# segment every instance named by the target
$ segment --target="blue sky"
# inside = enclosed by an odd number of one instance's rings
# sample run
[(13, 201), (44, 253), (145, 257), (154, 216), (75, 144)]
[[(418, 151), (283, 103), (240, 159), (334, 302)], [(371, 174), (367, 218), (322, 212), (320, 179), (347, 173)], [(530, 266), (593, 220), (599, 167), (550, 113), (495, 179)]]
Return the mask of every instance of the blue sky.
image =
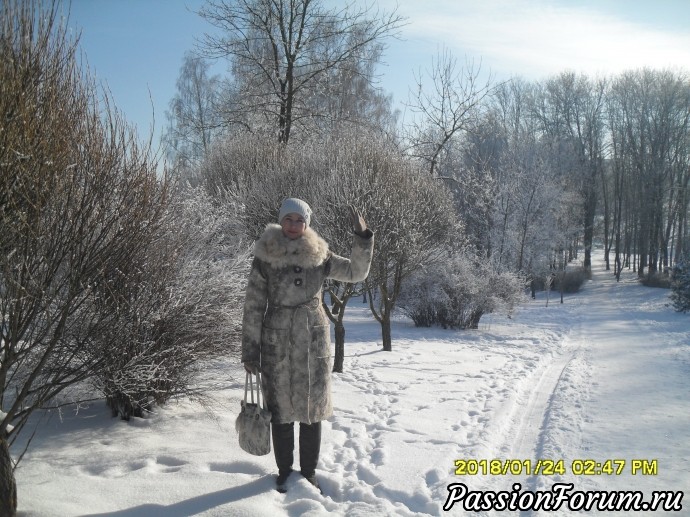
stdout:
[[(624, 70), (645, 67), (682, 69), (690, 74), (690, 0), (377, 0), (378, 8), (387, 12), (398, 6), (398, 13), (408, 18), (399, 40), (391, 40), (380, 71), (382, 88), (393, 94), (397, 107), (407, 99), (408, 89), (414, 85), (414, 73), (424, 72), (444, 46), (462, 63), (469, 59), (499, 80), (519, 75), (528, 80), (540, 80), (567, 70), (596, 74), (612, 75)], [(145, 137), (153, 128), (155, 141), (159, 139), (168, 103), (175, 93), (175, 85), (185, 51), (194, 49), (196, 40), (212, 27), (195, 13), (205, 0), (71, 0), (69, 26), (81, 32), (81, 49), (91, 71), (108, 86), (118, 107)], [(223, 73), (225, 65), (219, 62), (214, 69)]]

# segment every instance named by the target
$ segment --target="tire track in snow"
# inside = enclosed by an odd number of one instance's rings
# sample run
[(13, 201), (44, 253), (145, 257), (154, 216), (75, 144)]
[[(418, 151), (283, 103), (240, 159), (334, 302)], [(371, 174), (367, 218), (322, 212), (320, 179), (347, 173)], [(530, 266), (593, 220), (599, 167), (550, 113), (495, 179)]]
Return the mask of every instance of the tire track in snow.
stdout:
[[(555, 307), (543, 316), (543, 323), (553, 331), (556, 336), (558, 346), (554, 348), (552, 358), (541, 372), (536, 382), (531, 382), (523, 389), (526, 393), (524, 406), (516, 403), (516, 424), (509, 434), (510, 446), (503, 449), (510, 452), (509, 459), (531, 460), (534, 467), (534, 460), (544, 459), (545, 448), (549, 432), (553, 426), (552, 419), (554, 415), (554, 401), (558, 406), (557, 395), (561, 388), (573, 383), (567, 374), (570, 366), (581, 360), (582, 351), (582, 301), (572, 300), (568, 304)], [(532, 476), (529, 480), (530, 489), (535, 483)]]
[[(543, 459), (556, 461), (561, 458), (553, 455), (553, 434), (560, 425), (559, 407), (563, 404), (563, 393), (572, 387), (573, 381), (569, 372), (581, 361), (581, 323), (580, 306), (569, 308), (570, 315), (568, 319), (571, 323), (568, 329), (564, 332), (559, 352), (544, 369), (536, 383), (528, 387), (529, 393), (525, 406), (518, 409), (521, 415), (514, 433), (509, 458), (523, 461), (530, 460), (532, 469), (536, 468), (536, 461)], [(539, 484), (555, 481), (559, 476), (530, 473), (514, 479), (522, 485), (522, 491), (537, 491), (545, 488)], [(540, 512), (530, 511), (523, 511), (518, 514), (522, 517), (540, 515)]]
[(526, 405), (522, 411), (522, 415), (515, 435), (510, 458), (521, 459), (529, 459), (533, 460), (542, 458), (545, 432), (547, 431), (550, 417), (552, 400), (567, 367), (574, 358), (575, 352), (569, 352), (556, 357), (553, 362), (546, 367), (530, 394)]
[[(531, 389), (525, 406), (518, 410), (521, 416), (512, 438), (512, 445), (508, 459), (513, 459), (521, 461), (530, 460), (533, 469), (537, 460), (547, 458), (544, 452), (545, 440), (550, 428), (554, 397), (568, 367), (575, 357), (576, 351), (566, 349), (567, 350), (558, 355), (554, 359), (542, 372), (537, 382)], [(517, 477), (514, 481), (521, 482), (522, 490), (536, 491), (538, 487), (539, 476), (531, 475), (520, 481)], [(524, 517), (536, 515), (533, 511), (523, 511), (518, 514)]]

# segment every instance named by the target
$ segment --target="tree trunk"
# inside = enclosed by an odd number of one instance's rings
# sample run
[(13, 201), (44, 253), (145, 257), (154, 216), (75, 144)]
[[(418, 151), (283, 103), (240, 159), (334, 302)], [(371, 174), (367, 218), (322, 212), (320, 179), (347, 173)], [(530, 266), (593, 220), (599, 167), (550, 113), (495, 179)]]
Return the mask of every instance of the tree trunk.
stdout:
[(112, 417), (120, 416), (121, 420), (129, 421), (131, 417), (144, 418), (144, 408), (125, 393), (118, 392), (106, 396), (106, 404), (111, 410)]
[[(594, 224), (596, 205), (596, 193), (593, 186), (586, 192), (585, 201), (584, 226), (584, 251), (585, 253), (583, 267), (587, 272), (591, 272), (591, 251), (593, 242), (594, 230)], [(594, 176), (590, 179), (594, 182)]]
[(604, 172), (606, 172), (602, 166), (601, 170), (602, 192), (603, 208), (604, 212), (603, 216), (604, 228), (604, 248), (605, 270), (610, 272), (610, 253), (612, 246), (612, 238), (610, 226), (611, 222), (611, 212), (610, 203), (606, 179)]
[(483, 315), (483, 311), (479, 310), (477, 310), (472, 312), (469, 323), (469, 328), (474, 330), (478, 329), (481, 316)]
[(382, 332), (383, 348), (384, 351), (392, 351), (392, 339), (391, 328), (390, 313), (388, 308), (386, 308), (381, 321)]
[(339, 319), (335, 324), (334, 331), (335, 329), (335, 354), (333, 370), (334, 373), (343, 373), (344, 354), (345, 332), (345, 328), (342, 322), (342, 319)]
[(14, 476), (11, 457), (9, 451), (9, 447), (4, 435), (0, 440), (0, 517), (12, 517), (16, 516), (17, 504), (17, 491), (16, 482)]

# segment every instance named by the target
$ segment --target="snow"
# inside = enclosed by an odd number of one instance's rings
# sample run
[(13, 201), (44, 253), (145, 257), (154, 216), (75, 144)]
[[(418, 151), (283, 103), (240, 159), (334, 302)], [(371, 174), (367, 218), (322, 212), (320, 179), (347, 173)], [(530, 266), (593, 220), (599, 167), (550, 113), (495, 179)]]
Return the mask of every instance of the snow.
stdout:
[[(576, 490), (640, 490), (649, 501), (653, 490), (681, 491), (690, 487), (690, 318), (669, 307), (668, 291), (640, 286), (631, 272), (619, 283), (603, 269), (601, 257), (595, 257), (593, 277), (578, 294), (566, 295), (563, 305), (552, 295), (547, 308), (543, 292), (534, 300), (527, 300), (513, 318), (484, 317), (477, 332), (415, 328), (409, 320), (398, 316), (393, 325), (393, 352), (381, 351), (379, 326), (357, 299), (347, 307), (345, 373), (333, 376), (335, 415), (324, 423), (321, 457), (318, 470), (323, 496), (296, 473), (289, 478), (287, 495), (274, 491), (276, 469), (272, 455), (255, 458), (238, 449), (234, 426), (245, 380), (240, 365), (229, 360), (208, 370), (226, 383), (209, 409), (188, 400), (170, 403), (148, 418), (125, 422), (112, 418), (101, 401), (40, 421), (38, 431), (17, 472), (20, 516), (164, 516), (440, 515), (449, 493), (448, 484), (463, 483), (472, 491), (510, 491), (516, 481), (525, 490), (548, 490), (556, 482), (572, 482)], [(567, 473), (548, 475), (455, 475), (455, 460), (562, 460)], [(572, 462), (579, 459), (626, 460), (621, 475), (573, 475)], [(657, 475), (630, 474), (635, 459), (656, 461)], [(467, 515), (458, 502), (448, 514)], [(516, 515), (520, 512), (485, 512), (478, 515)], [(690, 514), (688, 501), (675, 515)], [(557, 515), (571, 514), (562, 508)], [(531, 515), (554, 514), (534, 511)]]

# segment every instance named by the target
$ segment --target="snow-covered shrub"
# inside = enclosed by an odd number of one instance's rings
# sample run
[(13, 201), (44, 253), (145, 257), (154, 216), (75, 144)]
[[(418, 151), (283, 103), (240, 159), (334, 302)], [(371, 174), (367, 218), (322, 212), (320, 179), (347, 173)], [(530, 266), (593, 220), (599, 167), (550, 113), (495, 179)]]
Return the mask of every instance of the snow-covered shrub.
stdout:
[(670, 275), (666, 272), (662, 271), (657, 271), (646, 274), (641, 280), (641, 283), (647, 287), (652, 287), (663, 288), (667, 289), (671, 288), (671, 279)]
[(208, 158), (201, 165), (199, 176), (206, 189), (218, 200), (227, 198), (238, 200), (242, 207), (238, 214), (238, 220), (242, 225), (248, 240), (252, 241), (260, 236), (268, 223), (275, 223), (279, 207), (285, 197), (298, 197), (308, 202), (315, 212), (311, 225), (319, 226), (321, 213), (318, 209), (319, 186), (323, 179), (326, 151), (318, 147), (318, 143), (294, 144), (289, 147), (278, 146), (272, 141), (248, 134), (239, 134), (217, 142)]
[(676, 264), (673, 269), (671, 280), (671, 298), (674, 308), (679, 312), (686, 312), (690, 311), (690, 262), (683, 261)]
[(582, 267), (567, 270), (562, 274), (557, 274), (554, 279), (554, 283), (552, 289), (566, 293), (577, 293), (588, 278), (590, 274)]
[(444, 286), (449, 273), (444, 265), (434, 269), (435, 274), (430, 274), (428, 270), (421, 270), (413, 275), (404, 283), (399, 299), (399, 307), (401, 311), (411, 318), (417, 327), (429, 327), (436, 324), (440, 324), (450, 302), (450, 298)]
[(238, 353), (242, 301), (249, 256), (247, 246), (238, 235), (242, 232), (237, 223), (237, 208), (231, 204), (217, 205), (200, 188), (185, 192), (171, 204), (163, 231), (140, 258), (134, 270), (113, 272), (108, 294), (103, 297), (103, 309), (115, 313), (114, 324), (99, 340), (97, 350), (105, 359), (95, 384), (104, 394), (114, 414), (126, 419), (132, 416), (141, 416), (155, 403), (160, 404), (175, 396), (201, 394), (208, 386), (198, 386), (198, 375), (206, 360)]
[(489, 313), (501, 313), (510, 314), (524, 296), (524, 279), (514, 273), (497, 271), (490, 263), (479, 261), (462, 253), (452, 256), (446, 261), (417, 273), (411, 277), (404, 287), (399, 304), (401, 310), (413, 320), (417, 326), (439, 325), (445, 328), (477, 328), (482, 315)]

